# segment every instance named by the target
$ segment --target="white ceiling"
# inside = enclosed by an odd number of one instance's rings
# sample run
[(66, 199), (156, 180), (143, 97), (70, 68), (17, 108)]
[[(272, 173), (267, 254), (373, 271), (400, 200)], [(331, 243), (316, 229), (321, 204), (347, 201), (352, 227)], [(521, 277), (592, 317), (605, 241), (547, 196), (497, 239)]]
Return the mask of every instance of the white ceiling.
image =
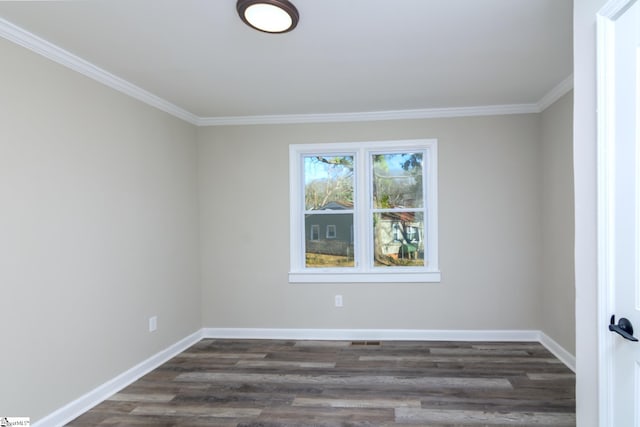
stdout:
[(0, 1), (0, 35), (10, 39), (37, 36), (51, 43), (75, 61), (76, 56), (99, 68), (98, 72), (129, 83), (160, 98), (161, 102), (198, 119), (255, 116), (311, 115), (536, 104), (572, 74), (572, 0), (293, 0), (301, 15), (298, 27), (290, 33), (273, 35), (255, 31), (241, 22), (235, 9), (235, 0), (95, 0), (87, 1)]

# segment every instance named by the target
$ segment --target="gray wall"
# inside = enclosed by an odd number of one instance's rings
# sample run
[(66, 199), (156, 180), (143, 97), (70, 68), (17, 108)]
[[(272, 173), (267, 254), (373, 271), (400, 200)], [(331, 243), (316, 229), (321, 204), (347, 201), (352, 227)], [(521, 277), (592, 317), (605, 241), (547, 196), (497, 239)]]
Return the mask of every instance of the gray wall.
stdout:
[[(0, 38), (0, 249), (1, 353), (0, 415), (7, 416), (31, 416), (32, 422), (61, 407), (201, 328), (197, 230), (197, 192), (195, 128)], [(148, 316), (157, 315), (159, 327), (155, 333), (148, 333)]]
[[(202, 259), (203, 327), (287, 328), (460, 329), (541, 329), (541, 217), (540, 114), (491, 117), (328, 124), (241, 126), (201, 128), (199, 132), (199, 153)], [(341, 141), (435, 138), (439, 141), (439, 229), (442, 282), (423, 284), (288, 284), (287, 277), (289, 258), (288, 144)], [(338, 309), (333, 306), (334, 294), (344, 295), (344, 307)]]
[(540, 208), (542, 212), (542, 276), (541, 287), (542, 304), (540, 309), (542, 316), (542, 330), (569, 352), (575, 355), (575, 301), (573, 245), (574, 239), (573, 179), (572, 154), (572, 127), (573, 93), (570, 92), (544, 111), (541, 115), (541, 201)]

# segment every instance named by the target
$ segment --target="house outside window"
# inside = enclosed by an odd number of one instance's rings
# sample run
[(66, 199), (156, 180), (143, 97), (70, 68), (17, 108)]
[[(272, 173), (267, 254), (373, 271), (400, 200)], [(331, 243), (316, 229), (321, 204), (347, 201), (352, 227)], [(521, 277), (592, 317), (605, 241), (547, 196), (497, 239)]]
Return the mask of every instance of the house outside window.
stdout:
[(366, 143), (298, 144), (290, 146), (291, 236), (289, 282), (439, 282), (437, 235), (437, 140), (422, 140), (377, 142)]

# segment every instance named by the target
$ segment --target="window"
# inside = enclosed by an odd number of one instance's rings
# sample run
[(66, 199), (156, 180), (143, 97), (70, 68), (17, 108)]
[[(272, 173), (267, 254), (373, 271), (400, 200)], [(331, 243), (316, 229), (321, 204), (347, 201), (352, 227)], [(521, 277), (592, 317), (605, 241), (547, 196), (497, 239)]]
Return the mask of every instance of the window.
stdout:
[(437, 241), (437, 140), (413, 140), (365, 143), (300, 144), (290, 145), (290, 198), (291, 202), (290, 282), (440, 282)]
[(310, 240), (313, 241), (319, 241), (320, 239), (320, 230), (319, 225), (312, 225), (310, 231)]

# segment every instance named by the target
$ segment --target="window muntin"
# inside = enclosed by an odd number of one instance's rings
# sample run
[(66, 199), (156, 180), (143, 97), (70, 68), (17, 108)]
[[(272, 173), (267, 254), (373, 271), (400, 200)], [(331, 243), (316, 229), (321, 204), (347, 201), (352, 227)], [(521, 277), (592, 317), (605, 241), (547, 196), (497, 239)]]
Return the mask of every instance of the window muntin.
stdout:
[(341, 282), (385, 281), (432, 282), (440, 280), (437, 251), (437, 145), (435, 140), (418, 140), (365, 143), (290, 145), (291, 199), (291, 270), (289, 276), (292, 282)]

